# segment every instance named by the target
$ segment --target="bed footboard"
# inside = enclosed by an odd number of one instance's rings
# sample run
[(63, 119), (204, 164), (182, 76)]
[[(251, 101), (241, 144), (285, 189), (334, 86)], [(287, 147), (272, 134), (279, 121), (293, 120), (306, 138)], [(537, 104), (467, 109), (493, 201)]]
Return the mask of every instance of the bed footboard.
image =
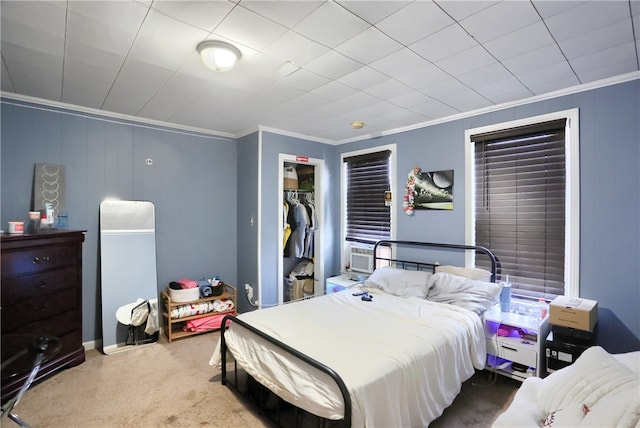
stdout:
[(343, 419), (338, 421), (325, 419), (314, 415), (320, 419), (331, 423), (332, 425), (337, 422), (346, 427), (351, 427), (352, 409), (352, 405), (350, 395), (345, 383), (342, 379), (333, 369), (301, 352), (278, 340), (232, 315), (226, 315), (223, 319), (220, 332), (221, 342), (221, 381), (223, 385), (233, 386), (237, 389), (238, 382), (237, 369), (237, 365), (235, 365), (235, 373), (234, 383), (230, 383), (227, 374), (227, 354), (228, 350), (225, 338), (225, 333), (228, 323), (234, 323), (267, 341), (279, 348), (328, 375), (337, 385), (342, 395), (344, 406), (344, 412)]

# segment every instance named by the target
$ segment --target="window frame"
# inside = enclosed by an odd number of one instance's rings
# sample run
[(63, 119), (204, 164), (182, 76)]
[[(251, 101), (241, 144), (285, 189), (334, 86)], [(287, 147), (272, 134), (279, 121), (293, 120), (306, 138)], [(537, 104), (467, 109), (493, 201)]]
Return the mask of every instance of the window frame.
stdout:
[(390, 151), (390, 169), (389, 173), (390, 185), (390, 189), (392, 193), (392, 201), (390, 209), (390, 239), (395, 239), (396, 234), (397, 212), (398, 197), (396, 191), (396, 173), (397, 151), (396, 144), (387, 144), (389, 145), (378, 146), (370, 148), (341, 153), (340, 162), (340, 174), (341, 180), (340, 193), (341, 227), (340, 231), (341, 251), (341, 271), (344, 270), (348, 263), (351, 241), (347, 241), (346, 236), (346, 201), (344, 197), (347, 187), (347, 180), (345, 168), (345, 158), (373, 153), (383, 151)]
[[(579, 192), (580, 188), (579, 173), (579, 109), (575, 108), (527, 118), (480, 127), (465, 130), (465, 200), (466, 204), (465, 221), (465, 241), (467, 245), (475, 245), (475, 165), (474, 161), (475, 153), (475, 146), (471, 139), (472, 135), (496, 131), (560, 119), (566, 119), (565, 133), (566, 179), (565, 202), (565, 252), (564, 275), (564, 295), (571, 297), (579, 297), (580, 216), (580, 203)], [(465, 262), (467, 266), (474, 266), (474, 254), (467, 254)]]

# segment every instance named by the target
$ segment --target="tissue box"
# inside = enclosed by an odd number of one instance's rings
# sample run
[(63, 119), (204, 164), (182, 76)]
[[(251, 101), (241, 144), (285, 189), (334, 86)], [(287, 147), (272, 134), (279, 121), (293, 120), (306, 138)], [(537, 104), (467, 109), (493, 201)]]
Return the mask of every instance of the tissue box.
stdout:
[(549, 320), (550, 324), (564, 326), (586, 331), (593, 332), (595, 326), (597, 322), (598, 312), (598, 305), (597, 301), (579, 298), (572, 298), (565, 296), (558, 296), (550, 303), (549, 310)]

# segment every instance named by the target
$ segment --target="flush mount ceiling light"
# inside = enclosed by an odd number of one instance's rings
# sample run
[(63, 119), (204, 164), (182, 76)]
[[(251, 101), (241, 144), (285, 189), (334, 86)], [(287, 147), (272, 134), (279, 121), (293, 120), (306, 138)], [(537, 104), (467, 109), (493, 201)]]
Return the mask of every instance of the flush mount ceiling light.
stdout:
[(234, 46), (228, 43), (220, 41), (208, 40), (198, 44), (197, 49), (204, 64), (209, 68), (215, 71), (222, 72), (228, 71), (232, 69), (241, 56), (241, 52)]
[(364, 122), (362, 121), (355, 121), (351, 122), (352, 129), (362, 129), (364, 126)]

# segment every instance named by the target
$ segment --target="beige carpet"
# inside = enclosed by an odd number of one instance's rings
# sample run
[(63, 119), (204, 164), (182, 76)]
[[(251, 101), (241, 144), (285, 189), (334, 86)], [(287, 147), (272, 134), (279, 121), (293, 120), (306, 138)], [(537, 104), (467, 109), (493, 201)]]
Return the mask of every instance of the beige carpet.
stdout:
[[(34, 428), (117, 427), (266, 427), (271, 425), (229, 389), (220, 384), (219, 370), (207, 364), (219, 335), (218, 331), (167, 343), (162, 339), (156, 344), (139, 347), (118, 354), (106, 356), (95, 350), (88, 351), (86, 363), (66, 370), (31, 387), (14, 410), (21, 417)], [(515, 381), (501, 377), (489, 378), (486, 372), (479, 372), (463, 385), (463, 390), (452, 406), (445, 411), (444, 415), (433, 423), (431, 427), (489, 426), (511, 399), (518, 385)], [(3, 418), (2, 427), (18, 426)]]

